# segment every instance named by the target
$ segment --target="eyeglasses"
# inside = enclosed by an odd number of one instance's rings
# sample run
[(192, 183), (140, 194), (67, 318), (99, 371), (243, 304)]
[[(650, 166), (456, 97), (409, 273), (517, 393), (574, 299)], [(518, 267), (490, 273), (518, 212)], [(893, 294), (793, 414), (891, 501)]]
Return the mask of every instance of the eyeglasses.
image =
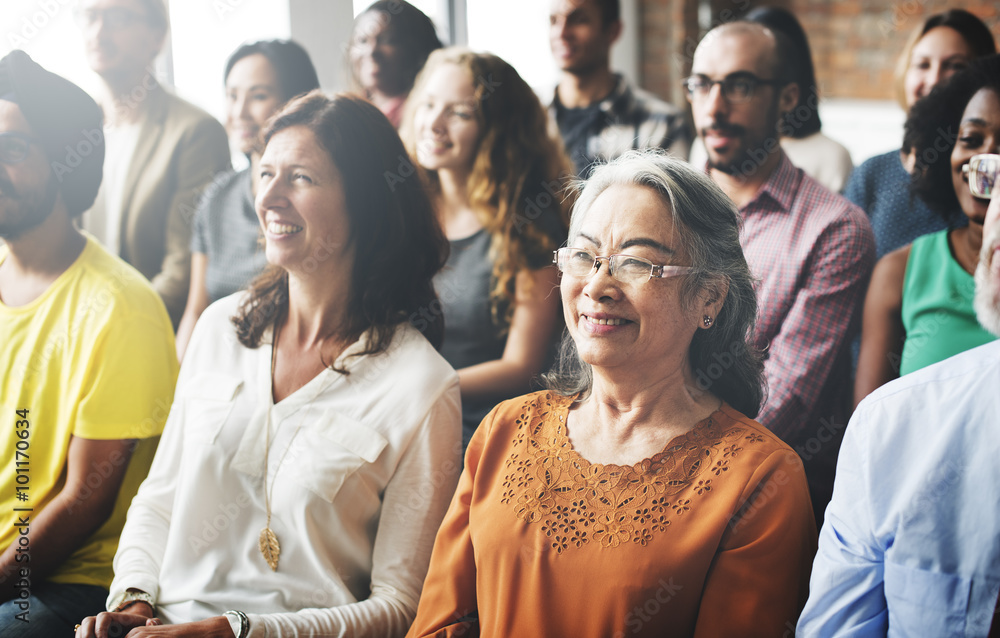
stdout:
[(963, 173), (967, 178), (970, 190), (974, 197), (987, 199), (991, 198), (995, 186), (1000, 175), (1000, 155), (994, 154), (977, 154), (972, 157), (967, 164), (962, 167)]
[(728, 75), (723, 80), (711, 80), (706, 76), (698, 74), (685, 78), (682, 82), (686, 90), (689, 101), (695, 98), (703, 98), (710, 93), (714, 85), (719, 85), (723, 96), (729, 103), (742, 103), (751, 99), (759, 85), (769, 85), (780, 86), (788, 83), (786, 81), (775, 79), (764, 79), (748, 72), (739, 72)]
[(695, 272), (695, 268), (686, 266), (656, 265), (645, 259), (623, 254), (616, 254), (608, 256), (597, 256), (583, 249), (565, 247), (554, 251), (553, 261), (562, 273), (581, 278), (586, 277), (596, 269), (600, 268), (600, 261), (607, 261), (609, 274), (620, 282), (631, 284), (639, 284), (654, 278), (663, 278), (688, 274)]
[(106, 9), (85, 9), (75, 12), (76, 20), (81, 27), (91, 27), (100, 20), (105, 27), (111, 30), (117, 30), (129, 27), (139, 22), (149, 23), (148, 16), (123, 8), (114, 7)]
[(36, 142), (35, 138), (21, 133), (13, 132), (2, 132), (0, 135), (0, 162), (10, 165), (17, 164), (23, 161), (27, 158), (31, 144)]

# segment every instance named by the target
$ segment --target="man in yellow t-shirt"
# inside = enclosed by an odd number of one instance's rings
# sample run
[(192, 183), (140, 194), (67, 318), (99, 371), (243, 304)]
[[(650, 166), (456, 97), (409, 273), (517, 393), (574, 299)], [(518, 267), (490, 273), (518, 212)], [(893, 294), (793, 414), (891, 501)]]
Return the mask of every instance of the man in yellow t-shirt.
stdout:
[(90, 206), (100, 184), (104, 150), (101, 111), (88, 95), (71, 83), (43, 69), (20, 50), (0, 59), (0, 237), (7, 244), (0, 249), (0, 460), (0, 636), (66, 636), (84, 616), (102, 611), (112, 577), (112, 562), (129, 503), (148, 469), (171, 402), (178, 367), (170, 322), (161, 299), (139, 273), (75, 228), (73, 219)]

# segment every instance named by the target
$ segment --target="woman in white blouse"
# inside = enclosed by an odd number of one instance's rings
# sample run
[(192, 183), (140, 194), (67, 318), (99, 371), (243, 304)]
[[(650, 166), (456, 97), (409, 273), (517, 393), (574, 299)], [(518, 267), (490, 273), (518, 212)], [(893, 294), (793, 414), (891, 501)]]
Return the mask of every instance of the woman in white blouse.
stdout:
[(246, 291), (209, 306), (197, 325), (180, 374), (175, 400), (153, 467), (132, 504), (117, 553), (107, 612), (83, 620), (76, 637), (107, 636), (403, 636), (413, 618), (434, 537), (457, 481), (460, 464), (460, 406), (457, 376), (433, 348), (441, 339), (441, 322), (427, 322), (423, 335), (409, 323), (437, 302), (430, 280), (443, 264), (447, 245), (418, 179), (404, 179), (387, 188), (384, 176), (406, 153), (392, 126), (375, 107), (354, 96), (327, 98), (317, 92), (290, 102), (266, 130), (256, 210), (265, 234), (269, 269)]

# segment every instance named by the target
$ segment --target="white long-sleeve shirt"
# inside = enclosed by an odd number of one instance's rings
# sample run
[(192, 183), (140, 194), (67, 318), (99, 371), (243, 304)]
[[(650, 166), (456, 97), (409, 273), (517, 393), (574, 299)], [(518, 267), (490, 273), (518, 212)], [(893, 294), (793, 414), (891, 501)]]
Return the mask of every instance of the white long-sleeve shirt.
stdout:
[[(171, 624), (203, 619), (234, 608), (248, 613), (252, 636), (403, 636), (414, 616), (435, 535), (455, 487), (461, 464), (460, 403), (457, 375), (416, 329), (404, 323), (398, 330), (388, 351), (375, 356), (345, 358), (363, 346), (359, 340), (341, 356), (351, 374), (343, 375), (327, 369), (275, 406), (271, 399), (270, 334), (257, 350), (240, 346), (229, 318), (236, 313), (239, 293), (209, 306), (199, 321), (180, 372), (174, 403), (152, 468), (130, 508), (117, 553), (109, 601), (130, 586), (153, 594), (158, 616)], [(258, 550), (258, 537), (266, 522), (264, 487), (271, 491), (271, 523), (281, 547), (278, 569), (273, 573)], [(267, 477), (264, 481), (266, 410), (271, 410)]]

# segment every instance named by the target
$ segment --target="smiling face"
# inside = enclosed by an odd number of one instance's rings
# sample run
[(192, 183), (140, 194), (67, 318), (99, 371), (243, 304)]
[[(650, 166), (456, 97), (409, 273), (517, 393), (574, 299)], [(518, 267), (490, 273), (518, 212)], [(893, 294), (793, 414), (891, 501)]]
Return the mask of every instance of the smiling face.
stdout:
[[(582, 359), (597, 370), (630, 367), (647, 371), (655, 376), (657, 370), (687, 369), (689, 345), (705, 314), (717, 316), (718, 308), (705, 306), (701, 301), (682, 299), (683, 276), (649, 280), (634, 285), (622, 283), (607, 273), (607, 262), (601, 261), (600, 268), (583, 278), (563, 274), (560, 286), (566, 325)], [(630, 185), (615, 185), (604, 190), (594, 201), (580, 224), (578, 233), (570, 238), (568, 246), (584, 249), (600, 257), (623, 253), (648, 260), (658, 265), (690, 265), (681, 237), (673, 225), (667, 203), (649, 187)]]
[(250, 154), (256, 147), (261, 129), (271, 115), (275, 113), (283, 102), (277, 77), (274, 68), (263, 54), (252, 54), (241, 59), (235, 63), (226, 79), (226, 128), (229, 134), (230, 142), (244, 154)]
[[(778, 139), (777, 124), (782, 113), (794, 107), (799, 93), (790, 90), (796, 85), (788, 85), (784, 88), (772, 85), (759, 84), (748, 100), (733, 104), (722, 95), (721, 86), (715, 84), (705, 96), (697, 93), (690, 97), (695, 126), (705, 143), (709, 165), (713, 168), (732, 175), (747, 173), (746, 167), (758, 167), (761, 149), (767, 149), (769, 138), (775, 146)], [(700, 75), (714, 81), (722, 80), (731, 75), (748, 73), (762, 80), (774, 80), (775, 74), (773, 59), (775, 47), (774, 38), (760, 27), (742, 27), (738, 30), (721, 27), (707, 35), (695, 52), (691, 75)], [(770, 157), (766, 151), (762, 157)]]
[(621, 31), (621, 22), (604, 25), (600, 7), (596, 0), (552, 0), (550, 4), (550, 26), (549, 30), (550, 46), (554, 59), (561, 70), (571, 73), (584, 75), (608, 66), (611, 48)]
[(369, 11), (358, 17), (349, 43), (349, 57), (354, 74), (363, 89), (368, 92), (377, 92), (389, 96), (401, 95), (408, 91), (406, 69), (405, 48), (390, 15), (380, 11)]
[(434, 70), (423, 86), (421, 95), (416, 96), (417, 101), (414, 116), (414, 129), (417, 160), (425, 169), (435, 171), (448, 170), (461, 174), (467, 173), (471, 170), (479, 144), (481, 129), (478, 119), (475, 90), (469, 72), (455, 64), (445, 63)]
[[(44, 222), (53, 211), (58, 195), (58, 188), (44, 152), (36, 143), (30, 143), (26, 159), (14, 164), (0, 163), (0, 237), (8, 241), (15, 240)], [(16, 133), (31, 136), (32, 130), (17, 104), (0, 99), (0, 133)]]
[(995, 190), (989, 208), (984, 227), (983, 244), (975, 275), (976, 288), (974, 305), (978, 319), (981, 325), (993, 334), (1000, 337), (1000, 191)]
[(972, 196), (963, 168), (974, 155), (982, 153), (1000, 153), (1000, 96), (993, 90), (984, 88), (977, 92), (969, 102), (964, 110), (958, 134), (958, 138), (951, 155), (952, 181), (961, 207), (972, 223), (983, 224), (989, 202)]
[(291, 273), (327, 277), (332, 273), (349, 280), (353, 264), (353, 252), (350, 241), (350, 223), (340, 174), (326, 150), (322, 148), (313, 132), (302, 126), (294, 126), (279, 131), (272, 136), (263, 153), (260, 163), (260, 181), (256, 202), (257, 215), (263, 229), (266, 242), (265, 253), (269, 263), (281, 266)]
[(165, 33), (161, 28), (153, 25), (147, 9), (137, 0), (83, 0), (79, 19), (84, 38), (86, 55), (91, 69), (106, 79), (127, 78), (143, 71), (157, 56), (163, 44)]
[(974, 56), (968, 44), (956, 30), (946, 26), (939, 26), (928, 31), (913, 47), (903, 84), (907, 108), (911, 107), (918, 99), (927, 95), (937, 85), (968, 66)]

